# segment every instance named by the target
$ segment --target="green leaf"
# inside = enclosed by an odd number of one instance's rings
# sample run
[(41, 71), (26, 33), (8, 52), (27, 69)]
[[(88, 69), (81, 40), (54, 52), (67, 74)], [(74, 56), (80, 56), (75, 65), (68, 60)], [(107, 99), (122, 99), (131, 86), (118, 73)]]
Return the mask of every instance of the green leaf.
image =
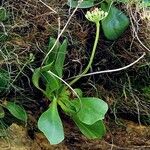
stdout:
[[(57, 42), (56, 46), (55, 46), (49, 55), (44, 64), (46, 65), (50, 64), (56, 59), (58, 50), (60, 46), (60, 44), (61, 43)], [(49, 40), (48, 51), (46, 52), (47, 54), (49, 50), (50, 51), (54, 44), (55, 44), (56, 40), (57, 39), (51, 38)]]
[(23, 121), (26, 122), (27, 122), (27, 115), (25, 110), (21, 107), (13, 102), (9, 102), (7, 101), (4, 105), (5, 108), (8, 109), (11, 114), (18, 119)]
[(112, 5), (110, 9), (110, 11), (109, 8), (110, 6), (108, 4), (104, 3), (102, 3), (101, 8), (105, 11), (107, 11), (109, 10), (109, 12), (108, 16), (104, 19), (102, 21), (102, 26), (104, 34), (105, 35), (107, 39), (111, 40), (115, 40), (119, 38), (127, 28), (129, 24), (129, 20), (127, 16), (121, 11), (114, 6)]
[(45, 66), (35, 69), (35, 70), (32, 77), (32, 81), (35, 87), (38, 89), (46, 95), (47, 94), (46, 91), (45, 91), (40, 87), (39, 82), (40, 78), (41, 78), (43, 73), (49, 71), (53, 63), (49, 64)]
[[(94, 1), (96, 0), (83, 0), (83, 1), (79, 6), (78, 8), (89, 8), (94, 6)], [(68, 0), (68, 1), (67, 5), (73, 8), (77, 7), (78, 3), (78, 0)]]
[(62, 44), (59, 48), (57, 55), (57, 57), (55, 63), (55, 69), (57, 73), (58, 76), (61, 77), (62, 77), (63, 69), (64, 62), (66, 54), (67, 46), (67, 42), (65, 39)]
[(56, 99), (54, 99), (51, 104), (47, 111), (44, 112), (40, 117), (38, 121), (38, 127), (44, 134), (51, 144), (57, 144), (64, 140), (64, 134), (63, 127), (60, 117), (58, 113), (57, 107), (57, 103)]
[[(92, 97), (83, 97), (85, 98), (80, 98), (80, 101), (77, 99), (73, 100), (74, 104), (79, 108), (81, 107), (81, 108), (77, 114), (76, 114), (81, 122), (82, 122), (89, 125), (93, 124), (99, 120), (105, 119), (104, 118), (104, 117), (108, 109), (108, 107), (107, 103), (100, 99)], [(82, 105), (80, 107), (80, 102), (81, 100)]]
[(4, 110), (2, 106), (0, 106), (0, 119), (3, 118), (4, 118), (5, 114)]
[(71, 116), (76, 114), (78, 110), (76, 109), (76, 105), (71, 101), (67, 99), (61, 99), (60, 101), (59, 99), (59, 104), (62, 109), (67, 115)]
[(81, 89), (80, 88), (76, 88), (74, 89), (76, 93), (77, 93), (79, 97), (82, 97), (83, 95), (83, 93)]
[(45, 94), (47, 93), (40, 87), (39, 82), (41, 75), (41, 68), (37, 68), (34, 72), (32, 77), (32, 81), (35, 87)]
[(46, 95), (49, 97), (53, 91), (58, 90), (60, 87), (59, 80), (48, 72), (43, 72), (42, 75), (42, 77), (46, 83)]
[(73, 119), (76, 124), (82, 133), (83, 134), (88, 138), (91, 139), (102, 138), (102, 136), (104, 136), (106, 132), (105, 126), (104, 125), (102, 120), (101, 122), (101, 120), (94, 123), (95, 124), (89, 125), (85, 124), (82, 122), (76, 117), (73, 118)]
[(4, 7), (0, 7), (0, 20), (1, 22), (6, 20), (7, 19), (7, 15), (6, 10)]
[(141, 5), (144, 7), (150, 7), (150, 0), (142, 0)]

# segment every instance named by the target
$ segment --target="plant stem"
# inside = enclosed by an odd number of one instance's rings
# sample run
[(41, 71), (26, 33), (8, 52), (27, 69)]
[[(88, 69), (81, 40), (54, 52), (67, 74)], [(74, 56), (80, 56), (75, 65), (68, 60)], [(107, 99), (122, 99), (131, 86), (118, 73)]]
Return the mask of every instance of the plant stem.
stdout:
[(100, 28), (100, 24), (98, 21), (96, 24), (96, 33), (95, 40), (92, 52), (89, 63), (88, 64), (84, 71), (80, 74), (80, 76), (76, 78), (69, 83), (69, 85), (71, 85), (78, 81), (82, 76), (83, 75), (85, 75), (88, 71), (90, 68), (93, 61), (96, 50), (96, 48), (98, 43)]
[(76, 113), (75, 112), (66, 106), (65, 103), (61, 102), (63, 101), (58, 101), (58, 103), (64, 112), (68, 114), (72, 113)]

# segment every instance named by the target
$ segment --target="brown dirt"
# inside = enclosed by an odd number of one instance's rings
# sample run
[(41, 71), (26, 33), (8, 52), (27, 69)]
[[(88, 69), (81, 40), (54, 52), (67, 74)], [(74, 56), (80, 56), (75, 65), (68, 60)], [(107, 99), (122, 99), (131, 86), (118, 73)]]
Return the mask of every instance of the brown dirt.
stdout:
[(0, 139), (0, 150), (8, 149), (13, 150), (111, 150), (143, 150), (150, 150), (150, 127), (144, 126), (130, 121), (124, 120), (123, 122), (122, 120), (122, 125), (117, 125), (116, 123), (112, 123), (108, 125), (108, 130), (106, 135), (103, 140), (89, 140), (79, 133), (79, 132), (76, 128), (71, 126), (68, 124), (66, 124), (66, 137), (64, 141), (60, 144), (55, 146), (49, 144), (45, 137), (40, 133), (36, 133), (34, 138), (33, 140), (28, 136), (26, 128), (23, 127), (16, 124), (13, 124), (9, 127), (8, 132), (9, 133), (7, 137), (3, 138)]

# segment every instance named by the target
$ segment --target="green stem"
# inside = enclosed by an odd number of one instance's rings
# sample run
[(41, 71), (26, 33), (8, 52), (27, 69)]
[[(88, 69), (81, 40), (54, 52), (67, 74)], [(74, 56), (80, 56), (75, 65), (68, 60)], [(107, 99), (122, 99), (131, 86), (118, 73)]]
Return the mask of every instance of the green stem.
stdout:
[(96, 24), (96, 35), (94, 44), (92, 52), (89, 63), (88, 64), (84, 71), (77, 77), (73, 80), (71, 81), (69, 85), (71, 85), (78, 81), (81, 77), (87, 73), (91, 66), (93, 61), (96, 50), (97, 44), (98, 44), (99, 36), (100, 28), (100, 24), (98, 21)]
[(66, 106), (62, 101), (58, 101), (58, 103), (64, 112), (68, 114), (69, 115), (71, 113), (75, 113), (75, 112)]

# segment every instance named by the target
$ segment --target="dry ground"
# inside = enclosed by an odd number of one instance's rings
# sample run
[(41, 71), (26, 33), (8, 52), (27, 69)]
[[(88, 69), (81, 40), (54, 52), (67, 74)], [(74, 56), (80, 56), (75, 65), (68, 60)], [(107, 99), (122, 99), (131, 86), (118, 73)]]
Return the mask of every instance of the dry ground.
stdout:
[(35, 133), (34, 139), (32, 139), (28, 136), (26, 128), (23, 127), (16, 124), (12, 124), (9, 128), (9, 132), (8, 133), (7, 138), (1, 138), (0, 141), (0, 150), (8, 149), (13, 150), (149, 150), (150, 148), (150, 127), (137, 124), (133, 122), (125, 120), (122, 120), (122, 124), (118, 125), (114, 123), (108, 125), (108, 131), (104, 139), (102, 140), (89, 140), (82, 136), (74, 126), (70, 126), (67, 122), (65, 126), (66, 132), (66, 137), (63, 143), (55, 146), (50, 145), (43, 135), (40, 133)]

